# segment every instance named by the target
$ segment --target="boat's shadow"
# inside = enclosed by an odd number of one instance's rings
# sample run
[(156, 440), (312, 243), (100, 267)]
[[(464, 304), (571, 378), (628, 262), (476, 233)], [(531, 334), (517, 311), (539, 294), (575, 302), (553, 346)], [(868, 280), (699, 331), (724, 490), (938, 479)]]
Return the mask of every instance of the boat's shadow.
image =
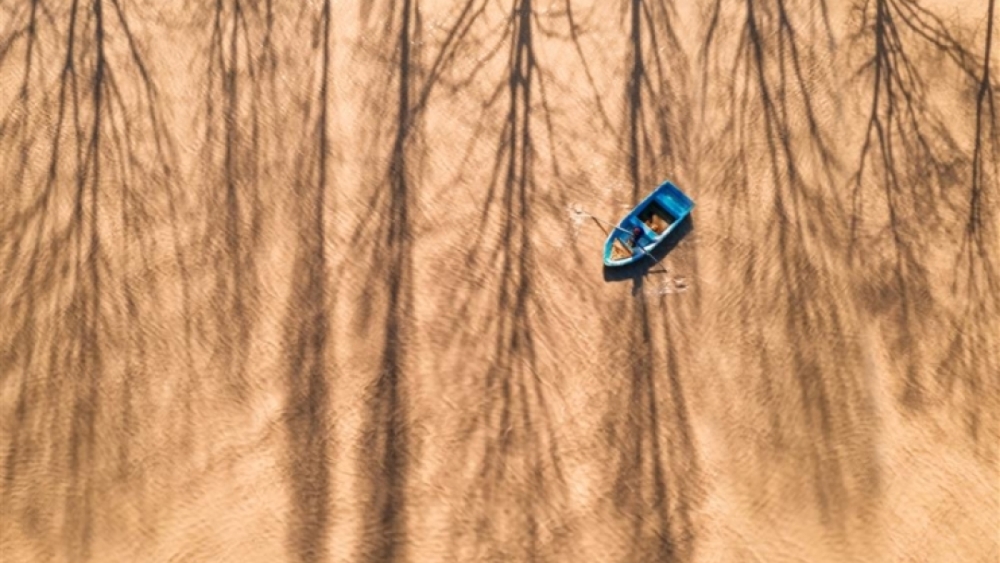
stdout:
[(689, 214), (666, 239), (651, 252), (649, 257), (628, 266), (614, 267), (604, 266), (603, 272), (604, 280), (610, 282), (614, 282), (630, 280), (636, 280), (650, 274), (662, 273), (666, 272), (660, 262), (666, 255), (670, 253), (693, 228), (693, 218)]

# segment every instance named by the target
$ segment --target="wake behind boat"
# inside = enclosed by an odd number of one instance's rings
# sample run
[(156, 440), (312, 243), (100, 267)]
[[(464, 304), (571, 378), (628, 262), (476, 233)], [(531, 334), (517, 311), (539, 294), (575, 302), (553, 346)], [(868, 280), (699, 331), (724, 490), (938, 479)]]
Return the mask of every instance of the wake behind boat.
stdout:
[(670, 181), (665, 181), (630, 211), (617, 225), (609, 235), (604, 248), (604, 264), (609, 267), (619, 267), (635, 263), (650, 254), (690, 213), (695, 203)]

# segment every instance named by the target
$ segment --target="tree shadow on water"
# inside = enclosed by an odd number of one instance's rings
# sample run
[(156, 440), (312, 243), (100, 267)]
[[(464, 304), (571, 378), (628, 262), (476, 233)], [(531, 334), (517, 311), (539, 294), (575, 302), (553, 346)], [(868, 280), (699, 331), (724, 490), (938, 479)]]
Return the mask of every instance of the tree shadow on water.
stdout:
[[(696, 536), (691, 513), (700, 500), (697, 454), (682, 385), (683, 363), (677, 357), (683, 351), (671, 328), (675, 316), (691, 305), (678, 301), (680, 308), (666, 307), (661, 300), (648, 298), (642, 290), (644, 278), (664, 272), (662, 261), (694, 228), (694, 219), (689, 215), (647, 258), (627, 267), (603, 269), (605, 281), (633, 280), (635, 299), (624, 304), (617, 300), (605, 314), (608, 322), (604, 347), (624, 386), (613, 391), (603, 425), (608, 452), (616, 452), (609, 477), (610, 503), (616, 517), (621, 517), (627, 540), (622, 557), (625, 561), (685, 561), (693, 556)], [(625, 116), (623, 128), (632, 200), (637, 202), (661, 175), (663, 166), (669, 167), (671, 176), (682, 175), (689, 148), (690, 112), (679, 111), (687, 82), (687, 59), (674, 30), (676, 11), (673, 2), (634, 0), (628, 3), (629, 39), (629, 77), (625, 87)]]
[[(678, 356), (682, 351), (675, 339), (667, 311), (663, 311), (662, 323), (655, 322), (658, 301), (641, 295), (612, 318), (621, 319), (606, 329), (610, 336), (605, 345), (611, 352), (610, 360), (614, 365), (627, 367), (619, 371), (619, 377), (625, 380), (624, 389), (614, 392), (603, 425), (608, 450), (616, 453), (609, 501), (617, 514), (621, 516), (629, 539), (622, 559), (626, 561), (687, 561), (694, 555), (696, 535), (691, 512), (700, 501), (698, 456), (682, 382), (684, 370)], [(666, 363), (661, 362), (661, 354), (666, 354)]]
[(211, 3), (191, 3), (191, 17), (195, 25), (210, 24), (208, 41), (196, 62), (204, 77), (201, 87), (204, 100), (198, 115), (203, 132), (200, 169), (204, 184), (202, 203), (207, 209), (201, 231), (203, 249), (197, 270), (209, 273), (213, 282), (210, 305), (198, 319), (198, 327), (210, 337), (212, 362), (222, 373), (227, 390), (241, 400), (247, 399), (249, 350), (260, 307), (260, 283), (257, 263), (266, 210), (262, 189), (274, 158), (275, 141), (280, 142), (280, 127), (275, 134), (266, 129), (267, 119), (275, 115), (277, 54), (274, 38), (275, 17), (272, 0), (217, 0)]
[[(152, 263), (163, 250), (152, 233), (159, 227), (176, 227), (176, 198), (170, 176), (174, 157), (161, 112), (159, 95), (141, 45), (119, 0), (75, 1), (66, 6), (35, 0), (11, 11), (5, 2), (0, 9), (12, 18), (3, 25), (12, 32), (0, 38), (0, 79), (5, 81), (8, 58), (23, 52), (22, 72), (13, 102), (0, 118), (0, 144), (4, 149), (1, 169), (0, 261), (9, 280), (0, 291), (0, 302), (8, 303), (8, 291), (19, 295), (1, 315), (6, 326), (0, 337), (0, 377), (20, 376), (3, 473), (3, 505), (23, 517), (24, 527), (52, 557), (61, 548), (72, 558), (88, 559), (101, 503), (113, 492), (127, 490), (141, 507), (145, 483), (138, 476), (136, 447), (146, 426), (137, 413), (142, 411), (154, 332), (158, 326), (154, 306), (160, 286)], [(65, 495), (62, 521), (53, 514), (55, 504), (21, 506), (19, 491), (57, 488)], [(184, 311), (189, 305), (183, 258), (174, 252), (182, 278)], [(116, 478), (115, 488), (102, 484), (109, 466)]]
[(535, 180), (538, 157), (535, 107), (542, 108), (541, 123), (551, 135), (553, 125), (545, 92), (546, 72), (537, 57), (536, 43), (541, 24), (532, 0), (515, 0), (501, 30), (510, 48), (504, 79), (496, 82), (495, 94), (483, 103), (480, 123), (489, 128), (495, 108), (506, 103), (478, 221), (483, 227), (469, 243), (464, 265), (468, 271), (496, 268), (486, 285), (474, 281), (449, 303), (449, 317), (471, 319), (453, 338), (452, 348), (463, 351), (451, 371), (461, 375), (467, 403), (463, 414), (460, 451), (451, 470), (464, 477), (462, 501), (453, 514), (450, 551), (457, 557), (475, 559), (547, 560), (566, 530), (557, 510), (566, 486), (547, 396), (549, 383), (538, 365), (536, 336), (549, 320), (535, 297), (536, 248), (532, 238), (538, 216), (552, 206)]
[[(420, 142), (422, 108), (430, 89), (430, 79), (420, 82), (422, 20), (419, 0), (386, 3), (381, 14), (382, 35), (375, 34), (375, 57), (391, 53), (391, 58), (379, 60), (377, 68), (387, 68), (370, 89), (368, 111), (374, 118), (374, 135), (367, 151), (376, 171), (366, 182), (374, 187), (368, 199), (368, 213), (352, 236), (353, 243), (374, 249), (375, 257), (366, 276), (374, 282), (363, 289), (361, 318), (366, 330), (381, 331), (376, 372), (368, 389), (360, 446), (366, 461), (363, 524), (359, 557), (365, 561), (405, 561), (408, 557), (408, 503), (411, 466), (412, 436), (407, 361), (410, 353), (407, 344), (413, 329), (413, 289), (414, 187), (418, 182), (422, 148)], [(382, 131), (386, 115), (394, 117), (388, 128), (391, 133), (388, 155), (384, 154)]]
[(313, 43), (321, 60), (317, 90), (306, 112), (304, 129), (310, 133), (304, 137), (296, 168), (299, 174), (295, 184), (296, 216), (302, 219), (298, 227), (296, 256), (292, 268), (292, 297), (287, 307), (284, 334), (287, 363), (287, 392), (286, 421), (289, 465), (286, 470), (291, 480), (291, 520), (287, 534), (287, 550), (296, 561), (324, 561), (327, 557), (328, 530), (331, 524), (330, 504), (332, 496), (328, 459), (329, 453), (331, 373), (327, 360), (331, 323), (329, 315), (328, 261), (326, 243), (327, 195), (331, 190), (329, 174), (331, 146), (329, 135), (329, 118), (331, 77), (331, 0), (324, 0), (315, 18), (315, 37)]
[(995, 83), (991, 75), (996, 0), (990, 0), (987, 9), (987, 27), (981, 73), (975, 93), (975, 124), (966, 222), (954, 268), (953, 294), (960, 297), (952, 328), (954, 334), (941, 362), (942, 387), (946, 397), (963, 391), (962, 417), (968, 434), (978, 453), (988, 461), (995, 462), (998, 448), (995, 437), (999, 422), (1000, 405), (989, 401), (990, 393), (986, 391), (996, 384), (989, 374), (1000, 374), (1000, 366), (995, 355), (980, 353), (991, 346), (988, 335), (997, 333), (1000, 314), (1000, 280), (997, 261), (996, 207), (991, 198), (997, 198), (996, 190), (988, 191), (986, 186), (996, 186), (1000, 177), (1000, 121), (996, 110)]
[[(877, 273), (862, 301), (874, 316), (887, 322), (890, 346), (902, 363), (904, 374), (898, 395), (900, 403), (915, 414), (952, 400), (957, 389), (963, 390), (960, 409), (973, 445), (980, 447), (980, 423), (989, 408), (983, 401), (984, 374), (997, 371), (996, 363), (978, 359), (975, 351), (991, 329), (990, 310), (996, 308), (995, 292), (1000, 285), (989, 247), (994, 248), (986, 184), (997, 177), (998, 143), (990, 60), (996, 0), (986, 5), (987, 27), (984, 55), (981, 59), (962, 41), (962, 30), (938, 16), (915, 0), (877, 0), (856, 6), (862, 23), (854, 41), (867, 40), (872, 53), (857, 74), (871, 81), (871, 103), (865, 136), (852, 182), (852, 239), (860, 250), (888, 246), (888, 252), (862, 252), (856, 262)], [(954, 121), (933, 101), (945, 82), (938, 78), (945, 72), (957, 72), (961, 86), (968, 85), (975, 103), (972, 157), (956, 141)], [(957, 311), (949, 312), (933, 293), (934, 264), (924, 258), (956, 229), (961, 232), (952, 289)], [(954, 332), (941, 358), (934, 357), (932, 349), (919, 343), (928, 335), (942, 330)], [(970, 179), (967, 198), (962, 198), (960, 180), (967, 173)], [(882, 205), (884, 214), (865, 213), (865, 203)], [(955, 200), (966, 199), (967, 211), (952, 213)], [(927, 370), (925, 365), (938, 365), (939, 369)], [(869, 234), (861, 233), (867, 222)], [(889, 255), (880, 264), (880, 254)]]
[[(476, 43), (474, 28), (486, 11), (487, 2), (475, 0), (464, 1), (454, 12), (454, 19), (436, 45), (429, 39), (418, 0), (385, 3), (369, 2), (363, 6), (362, 23), (380, 9), (379, 29), (374, 29), (360, 44), (360, 53), (375, 59), (378, 68), (386, 68), (367, 95), (368, 113), (377, 117), (364, 148), (378, 171), (367, 183), (376, 186), (368, 200), (369, 218), (362, 222), (352, 236), (353, 243), (374, 249), (379, 258), (373, 261), (366, 278), (383, 282), (366, 285), (358, 318), (365, 318), (365, 329), (381, 331), (377, 372), (369, 390), (362, 432), (363, 457), (374, 461), (365, 471), (367, 486), (360, 557), (369, 561), (396, 561), (408, 559), (408, 523), (413, 434), (409, 424), (412, 417), (407, 381), (408, 345), (413, 329), (413, 257), (415, 188), (420, 185), (422, 161), (427, 148), (423, 143), (423, 116), (435, 90), (462, 91), (461, 80), (451, 83), (446, 75), (470, 44)], [(485, 66), (479, 64), (466, 79), (471, 81)], [(503, 138), (519, 139), (518, 133), (513, 130)], [(385, 116), (396, 116), (387, 127)], [(498, 155), (498, 168), (504, 159)], [(387, 171), (381, 164), (388, 160)], [(513, 117), (508, 124), (517, 125)]]
[[(845, 336), (858, 329), (852, 308), (843, 304), (836, 268), (845, 260), (840, 225), (848, 220), (834, 187), (841, 166), (817, 109), (822, 102), (838, 102), (823, 63), (831, 55), (819, 45), (832, 46), (832, 41), (809, 43), (802, 29), (804, 16), (817, 9), (826, 12), (825, 4), (801, 3), (784, 0), (747, 0), (727, 10), (717, 1), (702, 52), (703, 61), (723, 41), (711, 32), (733, 18), (739, 30), (726, 93), (730, 111), (725, 127), (728, 139), (721, 147), (730, 157), (724, 168), (732, 194), (724, 201), (741, 221), (728, 221), (725, 254), (732, 256), (730, 269), (749, 290), (731, 312), (740, 329), (749, 370), (747, 381), (764, 402), (749, 408), (760, 411), (770, 424), (758, 439), (754, 453), (766, 460), (762, 469), (810, 472), (819, 521), (843, 532), (848, 524), (863, 522), (870, 507), (879, 501), (879, 479), (872, 435), (859, 431), (871, 413), (871, 399), (857, 369), (862, 353), (856, 344)], [(769, 295), (766, 311), (749, 296)], [(853, 452), (849, 463), (840, 452), (845, 446)], [(763, 206), (753, 196), (767, 198)]]

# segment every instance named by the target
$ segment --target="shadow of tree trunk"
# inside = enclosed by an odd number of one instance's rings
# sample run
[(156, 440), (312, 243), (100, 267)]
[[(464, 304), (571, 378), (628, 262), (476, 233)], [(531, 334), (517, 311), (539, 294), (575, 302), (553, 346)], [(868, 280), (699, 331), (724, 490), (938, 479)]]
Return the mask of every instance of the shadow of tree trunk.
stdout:
[[(706, 62), (713, 49), (722, 49), (721, 40), (713, 33), (733, 20), (738, 27), (736, 50), (729, 72), (733, 79), (726, 90), (730, 113), (722, 131), (732, 140), (723, 142), (722, 149), (731, 156), (725, 166), (725, 184), (732, 189), (726, 207), (742, 219), (729, 223), (726, 250), (750, 294), (770, 296), (766, 312), (749, 299), (741, 299), (734, 321), (744, 331), (745, 355), (756, 359), (751, 371), (754, 392), (763, 401), (758, 409), (771, 426), (758, 443), (747, 445), (765, 460), (766, 471), (809, 471), (820, 522), (842, 533), (863, 521), (869, 510), (879, 502), (879, 481), (873, 434), (860, 431), (864, 420), (872, 416), (868, 388), (851, 366), (857, 364), (862, 350), (846, 336), (857, 330), (852, 308), (840, 305), (837, 266), (846, 260), (844, 237), (837, 225), (848, 222), (834, 188), (840, 166), (817, 108), (820, 103), (838, 102), (824, 71), (829, 55), (803, 32), (802, 18), (811, 8), (827, 13), (824, 3), (808, 5), (782, 0), (747, 0), (729, 12), (716, 2), (701, 55)], [(776, 252), (764, 252), (738, 243), (748, 233)], [(790, 459), (802, 460), (795, 469), (783, 465)], [(845, 446), (853, 452), (849, 461), (840, 453)], [(765, 475), (752, 482), (767, 483)], [(863, 484), (854, 491), (848, 484)]]
[(292, 296), (287, 308), (284, 330), (288, 392), (286, 422), (289, 449), (287, 472), (291, 480), (291, 514), (287, 539), (289, 555), (296, 561), (326, 561), (328, 536), (332, 516), (329, 507), (332, 497), (328, 460), (330, 455), (330, 371), (327, 360), (330, 326), (326, 227), (331, 146), (329, 116), (331, 81), (331, 1), (323, 0), (316, 19), (316, 36), (313, 43), (318, 46), (320, 61), (318, 92), (315, 96), (315, 112), (307, 112), (305, 130), (309, 132), (299, 153), (302, 157), (296, 168), (299, 172), (295, 189), (296, 216), (303, 219), (298, 228), (296, 258), (292, 267)]
[[(950, 218), (941, 212), (948, 210), (949, 196), (959, 188), (958, 179), (970, 163), (932, 98), (932, 87), (940, 81), (930, 73), (940, 74), (943, 69), (931, 66), (927, 52), (945, 58), (963, 79), (980, 83), (979, 92), (989, 91), (988, 72), (984, 72), (985, 83), (978, 80), (975, 55), (961, 42), (951, 26), (914, 0), (877, 0), (858, 7), (862, 25), (853, 40), (870, 40), (872, 53), (859, 70), (859, 75), (871, 80), (871, 102), (866, 130), (852, 182), (851, 248), (861, 250), (852, 258), (863, 267), (889, 272), (864, 301), (867, 308), (875, 313), (890, 313), (889, 320), (894, 328), (891, 347), (904, 364), (905, 376), (899, 400), (909, 408), (921, 410), (937, 400), (942, 382), (921, 367), (932, 360), (919, 342), (923, 334), (936, 330), (932, 286), (924, 256), (937, 245), (941, 235), (949, 226)], [(981, 111), (976, 114), (976, 138), (971, 161), (971, 184), (965, 241), (974, 242), (984, 226), (979, 222), (981, 187)], [(891, 258), (886, 264), (864, 258), (881, 254), (870, 250), (880, 248), (888, 237)], [(968, 383), (975, 387), (977, 369), (970, 369)], [(977, 94), (977, 110), (981, 109), (983, 96)], [(866, 213), (866, 206), (885, 213)], [(969, 266), (977, 262), (970, 254)], [(983, 272), (991, 267), (985, 260)]]
[[(5, 329), (0, 337), (0, 377), (19, 379), (5, 450), (3, 502), (53, 558), (58, 544), (70, 557), (86, 560), (90, 553), (101, 498), (127, 487), (141, 505), (144, 484), (135, 469), (139, 457), (134, 450), (149, 423), (136, 415), (146, 405), (145, 382), (151, 375), (149, 337), (158, 327), (154, 306), (160, 286), (152, 262), (162, 250), (153, 233), (160, 227), (175, 228), (175, 196), (171, 182), (172, 151), (161, 115), (157, 88), (127, 14), (119, 0), (78, 0), (62, 5), (36, 0), (4, 13), (13, 15), (11, 36), (0, 37), (0, 71), (12, 55), (23, 48), (22, 73), (15, 99), (0, 121), (1, 169), (0, 261), (9, 277), (0, 292)], [(64, 522), (54, 519), (55, 503), (41, 507), (22, 494), (36, 494), (39, 487), (63, 497)], [(97, 468), (114, 466), (116, 481), (110, 486)], [(180, 273), (186, 268), (175, 240), (173, 255)], [(189, 307), (185, 279), (182, 308)], [(108, 48), (111, 42), (120, 42), (124, 50)], [(110, 405), (106, 398), (110, 394), (120, 400)]]
[[(413, 281), (413, 183), (417, 175), (414, 161), (420, 158), (414, 147), (419, 135), (421, 107), (430, 91), (421, 90), (419, 81), (421, 32), (419, 0), (404, 0), (384, 5), (382, 35), (376, 38), (377, 53), (393, 53), (384, 63), (388, 68), (387, 81), (377, 83), (371, 96), (372, 114), (376, 116), (374, 141), (369, 150), (372, 159), (381, 163), (383, 115), (395, 115), (387, 166), (372, 183), (374, 190), (369, 200), (369, 215), (360, 224), (351, 240), (374, 249), (375, 256), (368, 278), (382, 282), (367, 285), (361, 300), (367, 303), (384, 303), (384, 312), (364, 314), (366, 331), (377, 325), (382, 331), (377, 372), (369, 390), (362, 428), (361, 458), (365, 460), (362, 529), (359, 559), (366, 561), (407, 561), (408, 484), (410, 479), (412, 440), (409, 424), (411, 404), (408, 398), (407, 343), (412, 331)], [(381, 104), (388, 99), (395, 105), (394, 112), (382, 111)]]
[[(553, 127), (544, 85), (546, 75), (537, 55), (538, 15), (531, 0), (513, 1), (498, 32), (502, 38), (459, 83), (469, 82), (493, 61), (501, 46), (510, 45), (503, 80), (497, 80), (482, 107), (470, 145), (474, 145), (493, 124), (494, 111), (504, 113), (476, 225), (481, 225), (467, 242), (464, 264), (471, 271), (487, 267), (495, 271), (488, 284), (473, 283), (449, 300), (449, 318), (470, 318), (468, 326), (449, 336), (457, 349), (476, 349), (475, 358), (462, 358), (451, 369), (462, 378), (456, 384), (468, 389), (468, 410), (461, 421), (461, 455), (456, 457), (449, 470), (463, 478), (462, 502), (452, 513), (451, 553), (462, 559), (496, 558), (530, 561), (548, 560), (566, 528), (556, 511), (566, 490), (559, 453), (536, 351), (536, 333), (547, 321), (536, 300), (534, 275), (538, 267), (532, 233), (541, 210), (548, 207), (535, 179), (538, 152), (533, 111), (540, 106), (544, 125), (551, 139)], [(463, 159), (460, 168), (472, 164)]]
[[(604, 346), (613, 351), (610, 364), (630, 366), (624, 375), (625, 389), (613, 395), (604, 422), (608, 451), (617, 452), (611, 497), (614, 510), (627, 520), (628, 537), (622, 560), (687, 561), (692, 557), (696, 541), (690, 510), (699, 501), (697, 451), (691, 437), (689, 415), (681, 383), (681, 372), (669, 319), (681, 310), (664, 311), (662, 332), (655, 320), (661, 300), (648, 298), (642, 291), (642, 274), (634, 280), (633, 301), (623, 308), (620, 302), (606, 316), (621, 319), (606, 329), (610, 338)], [(690, 112), (681, 111), (687, 79), (687, 59), (675, 31), (677, 17), (674, 3), (665, 1), (632, 0), (628, 3), (629, 67), (625, 95), (624, 134), (632, 203), (637, 202), (665, 177), (678, 175), (685, 165)], [(666, 356), (666, 365), (660, 362), (661, 353)]]
[(211, 22), (208, 44), (204, 51), (204, 146), (202, 161), (207, 210), (204, 227), (204, 245), (208, 250), (198, 270), (211, 270), (214, 280), (212, 303), (199, 323), (210, 328), (213, 364), (223, 373), (225, 383), (238, 398), (246, 399), (249, 347), (260, 309), (260, 294), (257, 258), (265, 216), (261, 188), (269, 172), (272, 153), (264, 127), (276, 106), (274, 83), (277, 59), (273, 37), (274, 15), (272, 1), (216, 0), (210, 5), (195, 5), (198, 22)]
[(961, 297), (961, 310), (956, 312), (952, 339), (941, 363), (942, 385), (947, 394), (960, 393), (963, 404), (962, 417), (968, 433), (977, 451), (988, 461), (995, 462), (997, 457), (997, 443), (989, 437), (995, 435), (998, 424), (998, 405), (989, 399), (988, 389), (997, 387), (996, 377), (988, 375), (1000, 373), (1000, 367), (994, 355), (980, 353), (990, 348), (990, 335), (1000, 330), (996, 319), (1000, 317), (1000, 282), (996, 265), (997, 249), (995, 188), (1000, 180), (1000, 124), (996, 110), (995, 85), (991, 76), (991, 59), (994, 46), (994, 28), (996, 21), (995, 0), (990, 0), (987, 7), (987, 27), (981, 73), (975, 93), (975, 121), (967, 215), (961, 243), (955, 265), (955, 276), (951, 292)]

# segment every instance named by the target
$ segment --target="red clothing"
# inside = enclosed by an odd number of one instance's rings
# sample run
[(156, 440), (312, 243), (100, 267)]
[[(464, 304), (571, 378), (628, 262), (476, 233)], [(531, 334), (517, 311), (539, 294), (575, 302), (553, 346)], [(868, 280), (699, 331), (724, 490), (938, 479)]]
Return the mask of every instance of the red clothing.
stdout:
[(631, 247), (637, 245), (638, 240), (642, 235), (642, 229), (638, 227), (635, 227), (632, 232), (632, 236), (630, 240)]

